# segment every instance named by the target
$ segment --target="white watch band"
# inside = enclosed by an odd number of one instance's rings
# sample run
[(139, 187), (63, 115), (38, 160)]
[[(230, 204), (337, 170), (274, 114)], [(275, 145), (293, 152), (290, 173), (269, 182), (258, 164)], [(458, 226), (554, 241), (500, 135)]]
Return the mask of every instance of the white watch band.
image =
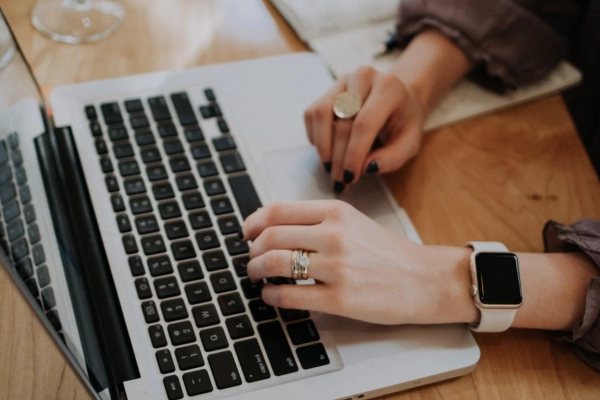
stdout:
[[(500, 309), (482, 308), (475, 302), (480, 311), (480, 320), (478, 324), (469, 324), (469, 328), (473, 331), (478, 332), (501, 332), (510, 328), (518, 309)], [(473, 248), (476, 253), (483, 252), (509, 252), (505, 245), (499, 242), (480, 242), (474, 241), (468, 243), (467, 246)]]

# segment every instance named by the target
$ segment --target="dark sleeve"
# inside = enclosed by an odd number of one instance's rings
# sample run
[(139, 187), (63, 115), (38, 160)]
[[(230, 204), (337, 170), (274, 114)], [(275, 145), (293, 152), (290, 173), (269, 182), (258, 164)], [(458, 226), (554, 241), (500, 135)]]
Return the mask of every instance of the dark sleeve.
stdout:
[(435, 28), (447, 36), (462, 49), (467, 56), (476, 66), (471, 76), (475, 80), (493, 90), (501, 91), (539, 80), (549, 72), (565, 57), (569, 43), (566, 35), (573, 26), (578, 16), (580, 1), (572, 0), (401, 0), (397, 29), (400, 43), (403, 47), (416, 35), (426, 29)]
[[(600, 372), (600, 276), (591, 280), (589, 284), (586, 299), (586, 307), (583, 318), (575, 324), (571, 333), (559, 335), (559, 339), (568, 341), (570, 346), (576, 355), (593, 368)], [(570, 226), (566, 226), (550, 220), (544, 228), (544, 244), (546, 252), (581, 252), (587, 255), (592, 262), (600, 269), (600, 220), (582, 220)]]

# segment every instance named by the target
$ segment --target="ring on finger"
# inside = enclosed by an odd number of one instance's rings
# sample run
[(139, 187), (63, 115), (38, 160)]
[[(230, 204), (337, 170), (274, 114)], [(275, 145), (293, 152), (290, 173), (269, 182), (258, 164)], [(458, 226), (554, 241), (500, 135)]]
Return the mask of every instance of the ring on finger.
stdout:
[(299, 256), (301, 251), (299, 250), (294, 250), (292, 253), (291, 263), (291, 267), (292, 277), (294, 280), (298, 280), (301, 274), (298, 263)]
[(353, 91), (346, 91), (337, 95), (334, 100), (333, 107), (333, 111), (336, 116), (341, 119), (351, 119), (357, 114), (360, 109), (362, 105), (362, 101), (361, 96), (357, 93)]

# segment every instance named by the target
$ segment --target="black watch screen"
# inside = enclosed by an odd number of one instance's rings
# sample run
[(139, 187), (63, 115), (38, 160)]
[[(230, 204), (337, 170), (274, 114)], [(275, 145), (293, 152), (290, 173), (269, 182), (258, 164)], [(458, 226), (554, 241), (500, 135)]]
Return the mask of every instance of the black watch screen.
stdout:
[(522, 303), (522, 295), (519, 270), (518, 260), (516, 255), (511, 253), (477, 253), (475, 256), (475, 262), (479, 296), (481, 303), (489, 305), (518, 305)]

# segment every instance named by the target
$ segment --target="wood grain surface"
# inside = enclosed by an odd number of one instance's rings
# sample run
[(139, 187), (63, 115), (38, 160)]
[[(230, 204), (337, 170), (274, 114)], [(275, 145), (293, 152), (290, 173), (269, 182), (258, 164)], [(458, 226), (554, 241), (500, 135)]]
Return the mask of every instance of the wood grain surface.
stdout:
[[(470, 240), (500, 240), (514, 251), (543, 251), (541, 228), (550, 218), (567, 223), (583, 218), (600, 218), (600, 186), (560, 96), (556, 96), (502, 112), (460, 123), (427, 134), (418, 157), (403, 169), (386, 177), (399, 204), (405, 208), (425, 243), (461, 245)], [(128, 14), (122, 28), (109, 38), (94, 44), (74, 46), (52, 42), (34, 29), (29, 20), (35, 0), (0, 0), (3, 9), (45, 92), (59, 85), (161, 70), (187, 68), (200, 65), (302, 51), (307, 49), (268, 2), (257, 0), (123, 0)], [(501, 334), (475, 334), (481, 350), (481, 360), (473, 373), (463, 377), (383, 397), (387, 399), (600, 399), (600, 375), (578, 360), (563, 343), (552, 340), (552, 334), (540, 331), (512, 330)], [(57, 399), (84, 399), (88, 396), (19, 295), (8, 281), (5, 272), (0, 269), (0, 400)]]

